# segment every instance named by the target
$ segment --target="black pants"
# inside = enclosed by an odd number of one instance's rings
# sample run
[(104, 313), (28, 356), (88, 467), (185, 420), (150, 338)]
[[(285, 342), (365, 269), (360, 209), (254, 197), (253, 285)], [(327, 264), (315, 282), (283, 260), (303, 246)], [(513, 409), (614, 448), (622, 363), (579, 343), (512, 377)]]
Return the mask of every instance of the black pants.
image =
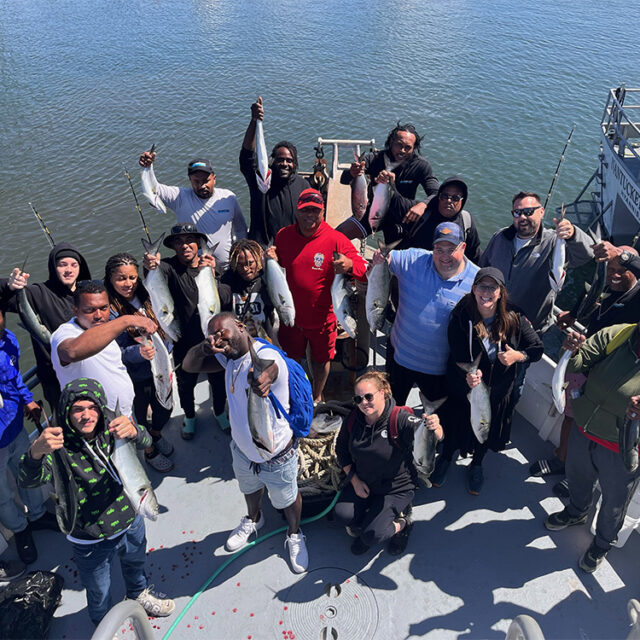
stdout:
[[(156, 397), (154, 384), (152, 379), (148, 379), (143, 381), (137, 381), (133, 382), (134, 392), (133, 409), (137, 422), (145, 427), (145, 428), (160, 432), (168, 421), (171, 415), (171, 409), (164, 408), (159, 402)], [(150, 406), (153, 414), (150, 424), (147, 418), (147, 412)], [(156, 440), (161, 437), (152, 435), (153, 439)]]
[(414, 495), (414, 490), (409, 490), (392, 494), (380, 495), (370, 494), (368, 498), (364, 499), (357, 496), (351, 484), (345, 487), (338, 502), (335, 507), (335, 516), (347, 526), (357, 526), (362, 529), (361, 538), (365, 544), (381, 543), (393, 536), (395, 532), (393, 521), (410, 505)]
[[(186, 418), (191, 418), (195, 417), (195, 411), (194, 390), (198, 380), (199, 374), (185, 372), (181, 366), (176, 370), (179, 399)], [(212, 373), (207, 374), (212, 393), (214, 414), (218, 415), (224, 411), (226, 398), (225, 377), (224, 371), (220, 372)]]
[(428, 399), (433, 401), (441, 398), (447, 395), (445, 375), (432, 375), (408, 369), (397, 363), (394, 358), (393, 352), (387, 359), (387, 369), (393, 397), (398, 405), (404, 405), (413, 386), (416, 384), (422, 392)]

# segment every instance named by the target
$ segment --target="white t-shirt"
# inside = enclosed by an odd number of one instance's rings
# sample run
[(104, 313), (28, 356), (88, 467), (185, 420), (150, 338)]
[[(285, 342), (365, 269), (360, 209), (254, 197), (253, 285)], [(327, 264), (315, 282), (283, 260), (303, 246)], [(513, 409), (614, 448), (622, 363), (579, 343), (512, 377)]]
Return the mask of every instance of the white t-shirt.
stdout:
[[(261, 463), (266, 460), (253, 442), (248, 423), (248, 403), (247, 399), (249, 388), (247, 377), (248, 372), (251, 367), (251, 358), (249, 352), (242, 357), (235, 360), (226, 358), (218, 353), (216, 357), (225, 369), (225, 379), (229, 409), (229, 419), (231, 427), (231, 434), (235, 443), (248, 459), (254, 462)], [(261, 358), (274, 359), (278, 367), (278, 376), (272, 385), (271, 390), (280, 402), (287, 413), (289, 412), (289, 391), (288, 370), (285, 362), (277, 351), (268, 346), (260, 345), (258, 353)], [(273, 412), (274, 424), (274, 451), (271, 457), (274, 457), (284, 449), (292, 438), (293, 433), (285, 417), (277, 417), (270, 401), (267, 405), (269, 411)]]
[(83, 333), (84, 329), (77, 324), (76, 319), (71, 320), (59, 326), (52, 336), (51, 341), (51, 358), (61, 389), (69, 382), (78, 378), (84, 377), (96, 380), (103, 386), (106, 394), (107, 406), (114, 411), (118, 400), (121, 413), (126, 416), (131, 416), (134, 393), (133, 384), (122, 361), (120, 347), (114, 339), (101, 351), (89, 358), (62, 366), (58, 353), (58, 347), (64, 340), (76, 338)]
[(237, 199), (234, 193), (227, 189), (215, 187), (212, 197), (206, 200), (199, 198), (191, 188), (171, 186), (158, 183), (155, 192), (165, 205), (175, 212), (178, 223), (193, 223), (199, 231), (207, 235), (210, 247), (219, 244), (214, 252), (219, 272), (227, 270), (230, 249), (234, 240), (247, 237), (247, 226)]
[(531, 242), (532, 238), (520, 238), (517, 234), (514, 238), (514, 245), (515, 253), (517, 253), (521, 249), (526, 246)]

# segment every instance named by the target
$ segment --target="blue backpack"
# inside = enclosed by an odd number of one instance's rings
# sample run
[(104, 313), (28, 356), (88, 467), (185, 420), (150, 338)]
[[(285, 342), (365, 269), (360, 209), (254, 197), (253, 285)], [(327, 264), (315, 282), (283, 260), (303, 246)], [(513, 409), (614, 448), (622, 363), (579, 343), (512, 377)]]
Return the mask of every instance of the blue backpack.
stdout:
[(256, 341), (270, 347), (279, 353), (287, 365), (288, 375), (290, 413), (287, 413), (272, 391), (268, 395), (278, 415), (282, 414), (288, 422), (296, 438), (306, 437), (309, 433), (313, 415), (313, 401), (311, 384), (302, 366), (296, 361), (288, 357), (281, 349), (264, 339), (256, 338)]

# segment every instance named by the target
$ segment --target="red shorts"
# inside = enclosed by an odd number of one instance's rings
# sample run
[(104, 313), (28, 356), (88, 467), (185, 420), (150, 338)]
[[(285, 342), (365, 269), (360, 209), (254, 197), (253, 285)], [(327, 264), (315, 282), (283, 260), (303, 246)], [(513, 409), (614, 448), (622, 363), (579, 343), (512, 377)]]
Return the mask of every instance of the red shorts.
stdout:
[(290, 358), (300, 360), (304, 358), (306, 354), (307, 342), (310, 346), (311, 357), (314, 362), (325, 363), (333, 359), (336, 353), (337, 322), (334, 320), (327, 323), (322, 327), (313, 329), (305, 329), (297, 326), (291, 327), (281, 324), (279, 329), (278, 338), (280, 345)]

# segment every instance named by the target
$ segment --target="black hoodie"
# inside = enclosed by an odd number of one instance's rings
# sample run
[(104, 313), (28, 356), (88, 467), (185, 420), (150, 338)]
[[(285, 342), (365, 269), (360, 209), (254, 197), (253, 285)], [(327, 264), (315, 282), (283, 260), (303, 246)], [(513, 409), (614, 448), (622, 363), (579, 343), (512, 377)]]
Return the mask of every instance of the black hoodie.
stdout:
[[(43, 325), (52, 333), (61, 325), (73, 317), (73, 294), (70, 289), (61, 282), (55, 269), (57, 256), (62, 250), (72, 250), (79, 254), (79, 269), (78, 281), (91, 279), (90, 272), (86, 261), (77, 249), (69, 243), (63, 242), (54, 246), (49, 255), (48, 262), (49, 279), (42, 283), (28, 284), (26, 288), (27, 297), (34, 311), (40, 318)], [(51, 363), (50, 348), (44, 346), (37, 340), (32, 338), (32, 342), (38, 370), (39, 379), (44, 384), (58, 383)], [(18, 313), (18, 297), (15, 291), (11, 291), (8, 286), (8, 278), (0, 279), (0, 300), (7, 311)]]

